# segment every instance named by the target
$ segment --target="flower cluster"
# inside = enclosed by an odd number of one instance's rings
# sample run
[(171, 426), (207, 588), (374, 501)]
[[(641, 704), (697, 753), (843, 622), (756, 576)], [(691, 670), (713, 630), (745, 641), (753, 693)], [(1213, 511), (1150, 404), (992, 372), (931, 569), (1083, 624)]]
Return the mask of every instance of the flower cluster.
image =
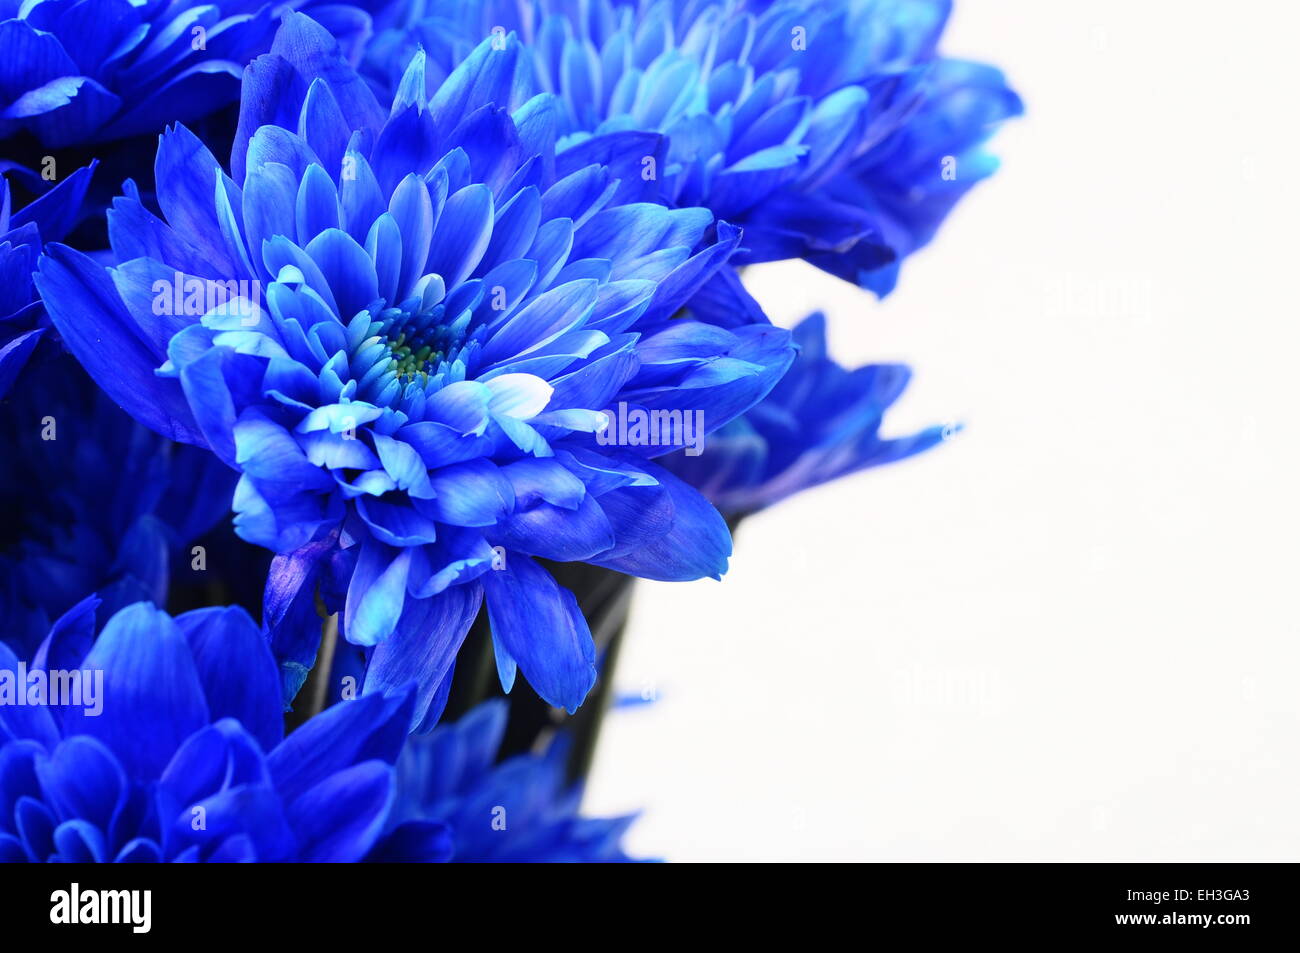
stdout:
[[(364, 688), (384, 691), (415, 676), (421, 685), (415, 720), (423, 720), (485, 596), (505, 683), (519, 666), (543, 699), (572, 712), (595, 682), (594, 647), (577, 604), (533, 558), (592, 563), (665, 580), (722, 575), (730, 547), (724, 523), (701, 497), (634, 451), (610, 453), (593, 441), (605, 406), (623, 399), (657, 411), (699, 410), (718, 427), (766, 395), (794, 357), (788, 333), (764, 323), (728, 330), (673, 317), (695, 287), (727, 262), (739, 233), (722, 225), (710, 244), (708, 211), (616, 202), (616, 179), (599, 163), (570, 167), (555, 158), (554, 99), (540, 95), (511, 112), (476, 98), (511, 78), (488, 41), (426, 102), (422, 55), (415, 55), (387, 113), (339, 57), (331, 36), (304, 15), (290, 15), (269, 54), (250, 65), (232, 163), (237, 183), (182, 125), (162, 136), (154, 175), (165, 222), (128, 195), (109, 214), (109, 238), (120, 265), (107, 270), (81, 253), (56, 245), (43, 260), (36, 280), (65, 341), (109, 393), (146, 423), (170, 437), (206, 446), (241, 474), (233, 503), (240, 536), (283, 554), (331, 537), (337, 546), (317, 553), (345, 577), (342, 633), (351, 643), (373, 648)], [(177, 314), (169, 291), (235, 284), (238, 295)]]
[(516, 100), (542, 90), (559, 95), (561, 149), (596, 156), (611, 146), (610, 136), (638, 130), (647, 136), (646, 155), (624, 154), (627, 170), (669, 206), (702, 206), (744, 229), (744, 248), (734, 259), (738, 264), (799, 257), (883, 295), (893, 288), (898, 262), (927, 242), (958, 198), (997, 167), (980, 146), (1002, 121), (1022, 112), (1019, 99), (995, 68), (939, 56), (936, 49), (950, 10), (950, 0), (778, 0), (770, 3), (739, 0), (596, 0), (590, 3), (502, 0), (414, 0), (388, 9), (369, 53), (368, 68), (383, 83), (397, 81), (391, 66), (417, 47), (437, 52), (444, 72), (488, 36), (500, 46), (509, 33), (525, 38), (513, 92)]
[(790, 330), (773, 325), (741, 280), (743, 266), (794, 257), (885, 295), (903, 259), (929, 241), (960, 195), (995, 168), (982, 143), (1020, 104), (996, 70), (938, 55), (948, 4), (939, 0), (614, 0), (285, 2), (152, 0), (0, 0), (0, 312), (0, 498), (15, 515), (0, 534), (0, 859), (16, 861), (623, 861), (627, 819), (581, 816), (581, 771), (606, 704), (630, 580), (721, 579), (733, 554), (729, 524), (806, 488), (934, 446), (945, 430), (882, 439), (882, 419), (910, 376), (899, 364), (845, 370), (829, 356), (821, 314)]
[[(408, 826), (380, 841), (396, 788), (395, 761), (404, 741), (410, 697), (377, 695), (333, 707), (284, 739), (275, 662), (256, 624), (242, 609), (214, 607), (172, 617), (142, 602), (127, 607), (113, 616), (93, 642), (95, 598), (79, 603), (55, 624), (33, 659), (32, 672), (76, 675), (82, 691), (74, 703), (28, 705), (11, 699), (0, 707), (0, 860), (38, 862), (117, 862), (360, 861), (375, 847), (393, 851), (422, 843), (419, 828)], [(15, 683), (22, 663), (0, 643), (0, 687)]]
[[(493, 765), (504, 727), (505, 705), (495, 702), (404, 747), (411, 694), (376, 695), (333, 706), (284, 738), (275, 662), (256, 624), (243, 609), (214, 607), (172, 617), (141, 602), (121, 609), (94, 639), (97, 599), (91, 596), (57, 620), (34, 654), (25, 686), (43, 685), (50, 694), (40, 705), (15, 697), (25, 665), (0, 641), (0, 862), (288, 862), (599, 861), (626, 860), (618, 841), (632, 818), (601, 820), (578, 817), (579, 791), (565, 784), (561, 743), (544, 756), (524, 756)], [(58, 675), (78, 689), (77, 697), (55, 697)]]

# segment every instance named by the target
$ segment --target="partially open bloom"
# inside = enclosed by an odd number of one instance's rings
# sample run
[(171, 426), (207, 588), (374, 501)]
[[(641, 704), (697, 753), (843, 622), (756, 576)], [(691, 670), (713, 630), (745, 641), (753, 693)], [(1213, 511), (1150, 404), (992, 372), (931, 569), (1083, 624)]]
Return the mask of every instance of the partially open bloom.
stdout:
[(0, 642), (0, 862), (115, 862), (359, 861), (375, 850), (420, 856), (432, 825), (411, 824), (384, 835), (396, 786), (394, 763), (406, 735), (410, 693), (376, 694), (333, 706), (284, 739), (277, 667), (258, 628), (241, 608), (208, 608), (172, 617), (142, 602), (116, 613), (92, 643), (95, 597), (84, 599), (56, 623), (33, 659), (21, 661)]
[(37, 282), (64, 340), (105, 390), (142, 422), (175, 439), (206, 445), (241, 474), (233, 503), (239, 535), (282, 554), (303, 554), (343, 591), (342, 634), (369, 651), (365, 692), (420, 682), (412, 724), (424, 719), (485, 594), (502, 681), (508, 688), (518, 667), (546, 701), (573, 711), (595, 681), (594, 647), (577, 603), (534, 558), (583, 561), (655, 579), (691, 579), (725, 572), (731, 542), (722, 518), (698, 493), (648, 460), (675, 445), (605, 447), (594, 439), (615, 403), (667, 414), (700, 412), (712, 431), (764, 397), (794, 357), (788, 333), (764, 323), (727, 329), (672, 317), (737, 248), (739, 233), (702, 209), (621, 202), (617, 178), (602, 161), (577, 153), (555, 154), (556, 99), (545, 94), (505, 110), (519, 48), (482, 46), (427, 100), (422, 55), (413, 58), (390, 111), (383, 111), (327, 33), (302, 14), (287, 16), (271, 52), (248, 67), (230, 176), (183, 126), (162, 136), (155, 167), (160, 220), (132, 192), (115, 202), (108, 226), (118, 265), (108, 271), (72, 249), (54, 246), (42, 260)]
[(487, 36), (501, 45), (508, 34), (518, 32), (527, 55), (519, 61), (516, 96), (522, 99), (542, 90), (559, 96), (559, 148), (596, 151), (607, 136), (635, 131), (662, 133), (662, 148), (647, 151), (631, 171), (651, 180), (658, 199), (669, 205), (699, 205), (744, 228), (744, 246), (733, 259), (737, 264), (800, 257), (882, 294), (894, 286), (898, 261), (925, 243), (957, 198), (996, 166), (978, 148), (1002, 120), (1020, 113), (1020, 103), (996, 69), (942, 57), (935, 51), (950, 10), (950, 0), (694, 0), (534, 0), (412, 0), (384, 10), (366, 64), (379, 81), (395, 82), (392, 64), (419, 44), (440, 64), (439, 78)]
[(763, 402), (710, 437), (709, 453), (697, 457), (676, 453), (665, 464), (681, 478), (699, 490), (729, 518), (747, 515), (778, 502), (795, 493), (876, 465), (889, 463), (923, 451), (942, 441), (952, 429), (936, 425), (906, 437), (884, 438), (879, 434), (886, 410), (900, 397), (911, 376), (910, 368), (899, 364), (868, 365), (848, 371), (828, 355), (824, 315), (814, 312), (793, 330), (800, 351), (789, 372)]
[[(398, 789), (390, 823), (399, 829), (402, 823), (436, 823), (442, 826), (442, 859), (457, 862), (629, 862), (621, 846), (621, 837), (636, 817), (590, 818), (580, 816), (581, 787), (565, 779), (565, 739), (555, 738), (543, 754), (522, 754), (497, 764), (497, 754), (505, 731), (508, 709), (503, 700), (483, 703), (454, 724), (443, 724), (426, 736), (411, 736), (397, 763)], [(394, 847), (412, 843), (411, 837), (394, 839)], [(378, 859), (408, 859), (395, 854)]]
[(171, 121), (191, 122), (238, 100), (241, 71), (248, 61), (268, 48), (280, 11), (307, 7), (339, 37), (356, 46), (370, 31), (370, 20), (361, 3), (315, 4), (310, 0), (271, 2), (261, 0), (0, 0), (0, 139), (27, 130), (49, 148), (99, 143), (157, 131)]

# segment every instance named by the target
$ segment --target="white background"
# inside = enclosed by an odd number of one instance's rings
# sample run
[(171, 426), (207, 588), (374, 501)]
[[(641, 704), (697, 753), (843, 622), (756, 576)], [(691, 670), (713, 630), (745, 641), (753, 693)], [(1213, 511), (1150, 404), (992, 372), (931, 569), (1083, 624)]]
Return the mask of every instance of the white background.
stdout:
[(819, 307), (829, 311), (832, 349), (845, 364), (903, 359), (917, 371), (887, 430), (960, 419), (969, 429), (927, 455), (810, 492), (745, 523), (723, 583), (642, 584), (617, 682), (623, 691), (656, 694), (656, 705), (617, 712), (608, 721), (586, 807), (600, 814), (645, 808), (628, 841), (634, 852), (674, 859), (1026, 860), (1296, 860), (1300, 847), (1300, 634), (1296, 609), (1300, 394), (1296, 297), (1298, 213), (1297, 5), (1287, 2), (960, 0), (943, 50), (1003, 66), (1029, 111), (993, 141), (1004, 168), (965, 200), (932, 246), (905, 265), (899, 290), (884, 302), (794, 262), (757, 269), (751, 287), (779, 324)]

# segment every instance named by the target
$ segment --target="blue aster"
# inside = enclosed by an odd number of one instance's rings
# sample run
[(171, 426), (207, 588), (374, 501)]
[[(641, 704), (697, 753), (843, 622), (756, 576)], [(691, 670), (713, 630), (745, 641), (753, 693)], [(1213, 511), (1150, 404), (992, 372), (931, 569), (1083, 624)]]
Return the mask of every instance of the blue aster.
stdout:
[[(56, 622), (33, 659), (21, 661), (0, 642), (0, 862), (108, 862), (359, 861), (374, 851), (416, 853), (428, 838), (417, 824), (385, 838), (384, 829), (396, 790), (395, 760), (405, 737), (410, 708), (410, 693), (375, 694), (333, 706), (284, 739), (277, 668), (266, 641), (242, 608), (207, 608), (173, 617), (141, 602), (118, 611), (93, 640), (95, 597), (88, 597)], [(36, 695), (38, 684), (73, 683), (74, 672), (79, 689), (73, 698)]]
[[(503, 684), (509, 689), (519, 668), (545, 701), (572, 711), (595, 679), (595, 649), (577, 602), (538, 561), (576, 561), (666, 581), (721, 575), (731, 549), (725, 522), (698, 493), (649, 460), (674, 446), (604, 447), (595, 440), (608, 408), (621, 402), (646, 410), (702, 412), (710, 430), (721, 426), (766, 395), (794, 356), (788, 333), (763, 322), (726, 329), (673, 317), (739, 246), (739, 232), (703, 209), (624, 201), (611, 165), (581, 150), (555, 154), (558, 100), (545, 93), (505, 109), (521, 48), (484, 43), (428, 98), (424, 55), (413, 56), (390, 109), (383, 110), (327, 32), (296, 13), (246, 73), (230, 175), (183, 125), (162, 135), (154, 170), (162, 219), (149, 212), (131, 187), (109, 214), (109, 237), (119, 264), (109, 270), (58, 244), (43, 256), (36, 281), (64, 340), (104, 389), (136, 418), (168, 437), (209, 447), (241, 475), (233, 500), (239, 535), (280, 554), (268, 585), (276, 619), (311, 600), (310, 585), (337, 596), (343, 636), (367, 651), (364, 692), (384, 692), (415, 678), (420, 686), (411, 724), (437, 716), (455, 653), (485, 600)], [(242, 292), (205, 312), (177, 314), (156, 291), (194, 283)], [(296, 673), (314, 656), (318, 627), (282, 653)], [(605, 143), (610, 156), (639, 155), (644, 135)]]
[(93, 590), (102, 594), (101, 622), (124, 605), (145, 599), (162, 604), (181, 569), (193, 568), (189, 544), (226, 514), (235, 476), (203, 449), (168, 442), (131, 419), (94, 385), (71, 356), (55, 354), (25, 375), (9, 399), (0, 404), (0, 508), (7, 516), (0, 528), (0, 618), (4, 623), (3, 636), (20, 655), (34, 651), (53, 621)]
[(157, 131), (170, 121), (194, 121), (238, 100), (243, 65), (268, 48), (280, 11), (304, 7), (356, 49), (370, 31), (369, 0), (354, 4), (255, 0), (0, 0), (0, 139), (27, 130), (49, 148), (100, 143)]
[[(566, 780), (564, 738), (553, 740), (544, 753), (520, 755), (498, 763), (497, 756), (506, 727), (508, 707), (502, 699), (480, 704), (456, 723), (441, 725), (428, 735), (412, 736), (399, 758), (397, 796), (390, 822), (394, 832), (387, 852), (371, 858), (388, 860), (437, 859), (455, 862), (628, 862), (620, 840), (635, 816), (604, 819), (580, 815), (581, 787)], [(400, 851), (419, 845), (420, 854), (407, 858)], [(427, 841), (411, 835), (422, 823)]]
[(36, 293), (32, 278), (43, 241), (60, 241), (79, 219), (82, 204), (94, 170), (94, 163), (78, 170), (16, 212), (8, 178), (0, 175), (0, 400), (4, 397), (38, 346), (50, 338), (49, 321)]
[(938, 425), (904, 437), (886, 438), (879, 434), (885, 413), (903, 392), (912, 374), (907, 366), (898, 364), (867, 365), (850, 370), (839, 365), (828, 353), (824, 315), (814, 312), (793, 330), (800, 351), (790, 370), (764, 401), (711, 437), (708, 452), (698, 456), (675, 454), (665, 464), (678, 476), (701, 492), (729, 518), (750, 514), (805, 490), (859, 471), (915, 455), (941, 442), (951, 431)]
[(418, 43), (439, 60), (439, 77), (486, 37), (517, 32), (526, 46), (515, 83), (517, 99), (545, 90), (559, 96), (559, 148), (597, 152), (610, 136), (636, 131), (662, 133), (661, 143), (645, 142), (635, 173), (650, 171), (658, 200), (672, 206), (702, 206), (745, 229), (744, 246), (733, 259), (736, 264), (800, 257), (883, 294), (893, 285), (898, 261), (925, 243), (957, 198), (996, 167), (980, 146), (1002, 120), (1021, 112), (1020, 102), (996, 69), (942, 57), (935, 51), (952, 5), (949, 0), (640, 0), (406, 0), (385, 10), (367, 54), (367, 67), (379, 82), (395, 82), (391, 66)]

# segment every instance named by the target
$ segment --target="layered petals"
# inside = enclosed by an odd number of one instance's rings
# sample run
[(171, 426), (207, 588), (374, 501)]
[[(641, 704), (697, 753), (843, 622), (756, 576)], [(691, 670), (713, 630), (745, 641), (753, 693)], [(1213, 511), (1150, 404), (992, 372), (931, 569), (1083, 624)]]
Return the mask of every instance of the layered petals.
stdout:
[[(0, 28), (0, 138), (23, 130), (36, 136), (46, 148), (93, 145), (159, 131), (167, 121), (196, 122), (239, 98), (241, 69), (255, 56), (267, 50), (274, 36), (276, 3), (225, 1), (218, 3), (140, 3), (127, 0), (36, 0), (12, 6)], [(326, 5), (309, 0), (291, 6), (314, 9), (355, 56), (370, 30), (369, 3)]]
[[(527, 4), (477, 0), (459, 4), (396, 3), (385, 15), (363, 63), (377, 84), (393, 89), (402, 79), (394, 66), (419, 47), (429, 51), (437, 80), (481, 54), (481, 40), (516, 33), (523, 39), (523, 56), (496, 56), (491, 65), (499, 89), (512, 74), (514, 106), (541, 92), (555, 96), (560, 166), (600, 154), (621, 139), (625, 187), (641, 184), (640, 197), (672, 206), (701, 206), (746, 232), (736, 264), (800, 257), (883, 295), (892, 287), (901, 260), (926, 242), (958, 198), (996, 166), (979, 147), (1003, 120), (1021, 113), (1020, 101), (994, 68), (941, 57), (936, 50), (952, 4), (947, 0), (837, 0), (831, 3), (706, 0), (701, 3), (550, 0)], [(633, 136), (659, 138), (631, 146)]]
[[(143, 602), (117, 612), (84, 656), (71, 657), (84, 612), (81, 605), (57, 624), (41, 653), (45, 662), (57, 658), (70, 668), (26, 667), (0, 642), (0, 859), (12, 862), (287, 862), (356, 862), (379, 847), (397, 797), (396, 763), (410, 717), (410, 693), (376, 694), (332, 707), (283, 740), (278, 672), (268, 644), (243, 609), (208, 608), (173, 618)], [(406, 844), (406, 859), (443, 859), (445, 847), (425, 837)]]

